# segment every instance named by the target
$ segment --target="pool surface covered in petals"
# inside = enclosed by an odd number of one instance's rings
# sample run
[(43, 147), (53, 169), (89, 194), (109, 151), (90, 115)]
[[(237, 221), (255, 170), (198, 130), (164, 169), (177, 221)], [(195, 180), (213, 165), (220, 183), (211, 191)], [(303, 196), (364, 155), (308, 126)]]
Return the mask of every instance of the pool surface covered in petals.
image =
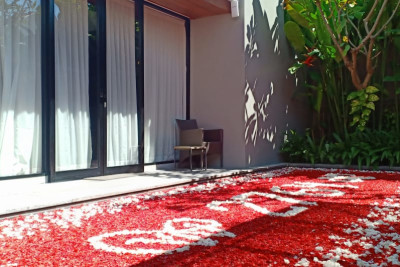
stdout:
[(341, 266), (358, 265), (362, 266), (387, 265), (400, 265), (400, 172), (376, 172), (318, 169), (285, 168), (279, 170), (255, 173), (202, 183), (116, 198), (0, 220), (0, 266), (130, 266), (134, 265), (151, 266), (225, 266), (229, 265), (316, 266)]

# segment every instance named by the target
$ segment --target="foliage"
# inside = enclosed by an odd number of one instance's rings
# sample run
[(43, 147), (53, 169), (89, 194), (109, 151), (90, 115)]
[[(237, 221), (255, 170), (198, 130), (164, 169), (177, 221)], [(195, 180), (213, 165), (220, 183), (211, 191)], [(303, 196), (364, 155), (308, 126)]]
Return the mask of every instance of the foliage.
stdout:
[(298, 135), (296, 131), (292, 130), (291, 129), (284, 142), (284, 143), (281, 148), (281, 152), (282, 152), (284, 156), (286, 161), (290, 162), (294, 162), (303, 163), (308, 161), (308, 157), (305, 156), (306, 152), (305, 152), (308, 148), (308, 146), (304, 137), (305, 136)]
[(366, 129), (363, 131), (356, 131), (343, 138), (335, 134), (333, 140), (326, 140), (323, 138), (319, 140), (313, 140), (308, 132), (304, 135), (300, 135), (293, 131), (290, 132), (281, 149), (284, 159), (289, 162), (312, 163), (323, 163), (351, 165), (357, 165), (360, 167), (363, 165), (376, 167), (380, 165), (390, 165), (388, 166), (400, 165), (400, 140), (395, 130), (387, 131), (381, 130), (381, 131)]
[[(289, 43), (293, 46), (297, 43), (294, 52), (295, 63), (288, 71), (292, 73), (303, 72), (304, 82), (313, 116), (312, 126), (303, 137), (292, 131), (282, 147), (282, 151), (289, 161), (319, 163), (331, 163), (376, 165), (380, 164), (399, 165), (400, 152), (398, 137), (400, 133), (400, 60), (400, 0), (284, 0), (285, 20), (289, 26), (285, 30)], [(292, 24), (297, 24), (298, 32), (292, 30), (296, 27)]]
[[(300, 44), (305, 43), (302, 33), (306, 36), (311, 37), (308, 40), (309, 49), (315, 46), (322, 53), (320, 58), (324, 61), (330, 58), (335, 58), (338, 62), (343, 60), (345, 66), (351, 74), (352, 82), (356, 90), (361, 90), (366, 88), (370, 82), (375, 70), (373, 66), (374, 61), (381, 52), (380, 47), (375, 45), (375, 40), (381, 36), (384, 31), (395, 17), (400, 5), (400, 0), (391, 1), (367, 0), (357, 2), (354, 0), (311, 1), (303, 0), (286, 0), (285, 7), (289, 18), (285, 24), (285, 32), (291, 44), (295, 47), (297, 51), (302, 51)], [(359, 54), (365, 55), (365, 74), (361, 75), (358, 64), (359, 60)], [(294, 32), (295, 26), (297, 24), (298, 31)], [(299, 28), (303, 26), (303, 32)]]
[(292, 45), (295, 50), (300, 52), (304, 49), (305, 43), (305, 38), (300, 29), (299, 25), (292, 21), (288, 21), (284, 26), (284, 29), (286, 33), (288, 39)]
[(350, 125), (352, 126), (357, 125), (358, 130), (363, 131), (369, 119), (371, 112), (375, 110), (375, 106), (374, 102), (378, 101), (379, 97), (375, 94), (379, 91), (376, 87), (372, 86), (368, 86), (367, 88), (362, 90), (353, 92), (348, 95), (347, 100), (351, 102), (351, 108), (350, 115), (353, 115), (353, 119)]
[[(384, 126), (383, 116), (387, 109), (396, 114), (396, 127), (399, 131), (399, 101), (400, 89), (398, 85), (400, 81), (400, 63), (396, 58), (400, 56), (400, 0), (334, 0), (330, 1), (310, 0), (284, 0), (285, 16), (285, 31), (289, 41), (296, 50), (295, 63), (289, 70), (292, 74), (307, 68), (304, 72), (305, 86), (308, 90), (307, 95), (310, 100), (311, 107), (314, 112), (312, 130), (312, 136), (319, 136), (330, 135), (334, 132), (342, 136), (356, 128), (361, 129), (368, 127), (381, 130)], [(376, 108), (366, 109), (354, 102), (354, 91), (364, 91), (368, 86), (372, 86), (378, 90), (375, 94), (373, 104), (367, 104)], [(362, 108), (364, 113), (358, 111)], [(358, 97), (363, 97), (361, 92)]]

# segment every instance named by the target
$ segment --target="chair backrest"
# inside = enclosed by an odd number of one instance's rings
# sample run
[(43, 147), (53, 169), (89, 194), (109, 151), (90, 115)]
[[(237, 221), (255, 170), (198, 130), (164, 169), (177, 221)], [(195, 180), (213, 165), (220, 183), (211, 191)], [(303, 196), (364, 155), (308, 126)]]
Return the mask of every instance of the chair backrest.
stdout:
[(196, 120), (192, 119), (193, 120), (186, 120), (176, 119), (176, 123), (178, 131), (178, 144), (182, 146), (202, 146), (203, 142), (204, 134), (202, 129), (199, 129)]
[(189, 129), (191, 130), (186, 130), (180, 131), (179, 141), (179, 145), (182, 146), (203, 146), (203, 144), (204, 134), (202, 129)]
[(198, 129), (197, 123), (196, 120), (192, 119), (193, 120), (186, 120), (176, 119), (176, 123), (179, 130), (180, 131), (192, 129)]

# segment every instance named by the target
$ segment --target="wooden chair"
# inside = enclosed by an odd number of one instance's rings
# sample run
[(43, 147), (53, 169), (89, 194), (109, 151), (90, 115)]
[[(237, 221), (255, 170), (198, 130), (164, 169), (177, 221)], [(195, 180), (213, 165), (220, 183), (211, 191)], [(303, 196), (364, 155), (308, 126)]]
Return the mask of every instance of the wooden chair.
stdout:
[[(179, 136), (179, 145), (174, 147), (174, 153), (177, 151), (185, 151), (189, 152), (190, 169), (193, 170), (193, 158), (194, 154), (200, 153), (201, 164), (201, 168), (204, 169), (204, 161), (205, 163), (205, 169), (207, 169), (207, 143), (203, 142), (204, 137), (202, 129), (190, 129), (186, 130), (180, 131)], [(176, 170), (176, 157), (174, 154), (174, 164)], [(182, 152), (180, 152), (180, 158), (182, 158)]]
[[(198, 127), (196, 120), (181, 120), (177, 119), (176, 124), (178, 132), (178, 139), (179, 144), (177, 147), (181, 146), (182, 142), (186, 144), (196, 144), (196, 147), (203, 147), (196, 149), (184, 149), (182, 148), (174, 150), (181, 150), (179, 160), (181, 165), (188, 156), (189, 158), (191, 169), (193, 164), (192, 161), (192, 157), (200, 152), (201, 165), (203, 168), (203, 160), (205, 161), (205, 165), (207, 169), (209, 156), (215, 155), (219, 156), (220, 162), (220, 167), (223, 167), (223, 129), (204, 130)], [(189, 150), (189, 155), (184, 152)], [(200, 146), (198, 145), (203, 144)]]

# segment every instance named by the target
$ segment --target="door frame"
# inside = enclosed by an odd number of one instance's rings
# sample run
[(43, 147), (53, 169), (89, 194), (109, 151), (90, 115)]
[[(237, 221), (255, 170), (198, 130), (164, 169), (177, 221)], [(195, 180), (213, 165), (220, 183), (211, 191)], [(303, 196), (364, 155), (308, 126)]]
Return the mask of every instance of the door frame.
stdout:
[(98, 135), (97, 146), (98, 167), (92, 169), (76, 170), (56, 172), (55, 165), (55, 139), (56, 135), (55, 126), (55, 51), (54, 0), (41, 0), (42, 18), (41, 24), (42, 30), (41, 44), (42, 60), (42, 144), (43, 148), (42, 153), (42, 164), (47, 183), (70, 180), (73, 180), (96, 176), (124, 173), (135, 173), (144, 171), (144, 61), (144, 5), (149, 7), (178, 18), (184, 20), (186, 33), (186, 118), (190, 119), (190, 19), (174, 12), (143, 0), (135, 0), (135, 33), (136, 77), (137, 109), (138, 117), (138, 132), (139, 164), (133, 165), (110, 167), (106, 167), (107, 147), (107, 126), (106, 128), (107, 109), (104, 105), (104, 101), (107, 101), (107, 72), (106, 13), (106, 0), (95, 0), (97, 12), (97, 49), (96, 53), (97, 61), (97, 95), (95, 96), (99, 101), (96, 118)]

